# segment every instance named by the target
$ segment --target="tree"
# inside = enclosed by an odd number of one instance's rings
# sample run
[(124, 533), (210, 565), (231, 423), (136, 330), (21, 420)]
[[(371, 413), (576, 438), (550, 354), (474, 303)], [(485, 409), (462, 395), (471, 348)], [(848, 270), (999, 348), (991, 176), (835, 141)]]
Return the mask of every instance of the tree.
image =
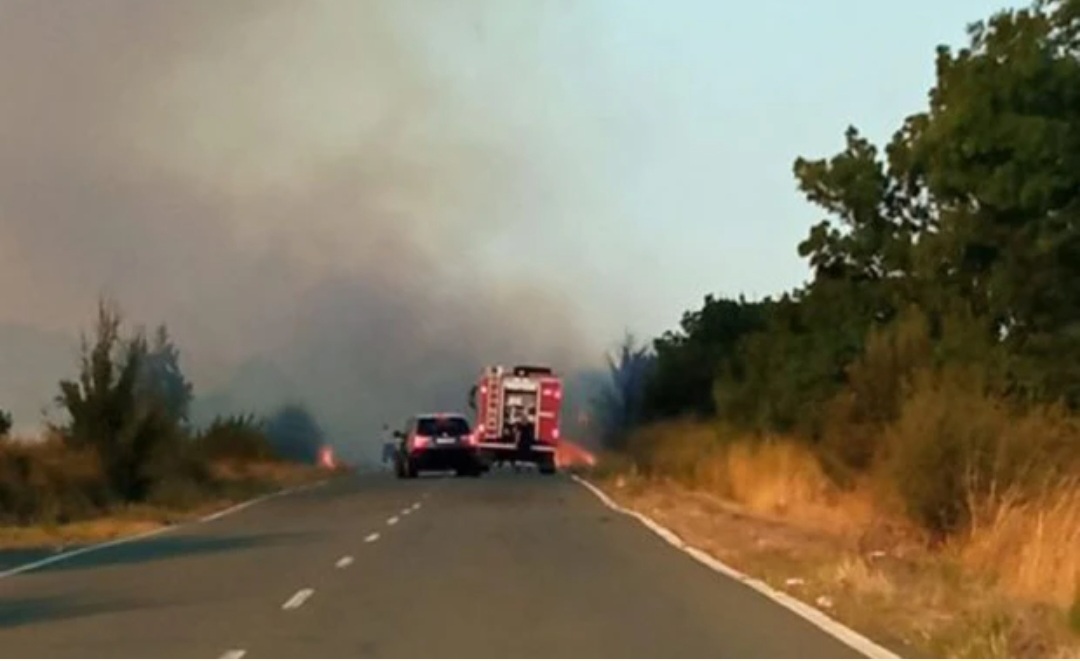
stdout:
[(771, 304), (768, 300), (754, 303), (741, 298), (737, 300), (717, 298), (709, 294), (700, 310), (684, 313), (679, 331), (666, 333), (654, 341), (655, 364), (644, 387), (643, 415), (650, 420), (687, 414), (708, 415), (716, 412), (712, 394), (715, 379), (726, 363), (738, 353), (739, 343), (743, 338), (764, 326), (767, 310)]
[(618, 446), (625, 439), (626, 433), (642, 419), (645, 390), (655, 359), (648, 346), (640, 346), (631, 334), (626, 334), (616, 353), (606, 356), (609, 380), (594, 399), (593, 405), (599, 424), (602, 442), (609, 446)]
[(277, 454), (284, 459), (305, 463), (315, 463), (318, 459), (319, 452), (324, 442), (324, 434), (314, 417), (307, 408), (299, 404), (288, 404), (278, 409), (265, 423), (265, 432)]
[(146, 339), (140, 332), (125, 340), (121, 333), (122, 317), (117, 305), (101, 300), (92, 343), (84, 335), (78, 380), (62, 380), (57, 401), (69, 414), (70, 422), (60, 430), (66, 442), (74, 446), (93, 448), (101, 458), (110, 485), (118, 497), (127, 500), (142, 500), (162, 471), (162, 460), (179, 435), (179, 429), (159, 398), (150, 396), (138, 387), (149, 351)]
[(144, 359), (140, 375), (139, 386), (142, 393), (146, 396), (158, 398), (163, 406), (167, 415), (178, 422), (188, 423), (189, 410), (193, 395), (193, 386), (185, 377), (179, 365), (179, 351), (170, 338), (166, 325), (160, 325), (155, 332), (154, 343), (149, 349)]
[(10, 432), (13, 425), (13, 420), (10, 413), (2, 410), (0, 410), (0, 438), (7, 436)]

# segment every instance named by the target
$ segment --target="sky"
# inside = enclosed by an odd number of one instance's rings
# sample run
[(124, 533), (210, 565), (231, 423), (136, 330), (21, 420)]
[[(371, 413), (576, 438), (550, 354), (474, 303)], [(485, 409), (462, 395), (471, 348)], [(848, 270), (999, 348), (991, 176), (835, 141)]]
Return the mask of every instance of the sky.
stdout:
[(455, 404), (482, 363), (521, 360), (552, 363), (567, 372), (596, 364), (626, 330), (646, 339), (672, 327), (708, 293), (761, 297), (799, 286), (809, 274), (795, 247), (821, 215), (798, 195), (791, 172), (794, 158), (833, 155), (851, 123), (879, 142), (925, 104), (937, 44), (963, 44), (966, 25), (1003, 7), (987, 0), (912, 0), (902, 4), (848, 0), (724, 2), (680, 0), (371, 0), (192, 0), (182, 3), (147, 3), (140, 0), (0, 0), (0, 342), (0, 408), (12, 409), (21, 427), (38, 423), (58, 379), (71, 373), (79, 331), (87, 328), (98, 295), (114, 296), (134, 323), (169, 323), (206, 412), (303, 399), (345, 445), (412, 409)]

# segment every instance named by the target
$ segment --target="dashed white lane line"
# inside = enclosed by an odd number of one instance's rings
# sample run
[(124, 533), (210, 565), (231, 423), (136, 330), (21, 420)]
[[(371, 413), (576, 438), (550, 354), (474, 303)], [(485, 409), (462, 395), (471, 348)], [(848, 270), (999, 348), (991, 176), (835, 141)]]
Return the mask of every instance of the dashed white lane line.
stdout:
[(352, 556), (344, 556), (338, 560), (335, 564), (336, 568), (340, 569), (344, 569), (352, 564), (354, 560)]
[(412, 510), (415, 511), (419, 510), (421, 507), (421, 503), (419, 502), (415, 502), (411, 507)]
[(225, 659), (242, 659), (246, 654), (246, 650), (238, 649), (234, 650), (229, 650), (224, 653), (220, 658)]
[(364, 538), (365, 543), (372, 543), (376, 541), (380, 538), (380, 534), (376, 532), (377, 533), (372, 533), (368, 535)]
[(314, 593), (314, 589), (306, 588), (300, 590), (282, 605), (282, 610), (294, 610), (300, 608)]
[(386, 522), (388, 526), (392, 526), (397, 524), (399, 520), (399, 517), (395, 516), (389, 517)]
[(400, 514), (403, 516), (407, 516), (412, 513), (412, 509), (410, 506), (409, 508), (405, 508), (401, 510)]

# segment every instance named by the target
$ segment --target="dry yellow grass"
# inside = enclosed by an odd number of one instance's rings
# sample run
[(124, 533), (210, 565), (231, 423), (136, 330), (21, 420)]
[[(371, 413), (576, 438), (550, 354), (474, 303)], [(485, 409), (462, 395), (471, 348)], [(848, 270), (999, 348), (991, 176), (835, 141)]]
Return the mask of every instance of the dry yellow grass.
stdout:
[(652, 474), (659, 477), (672, 478), (687, 486), (699, 489), (735, 503), (755, 514), (797, 521), (800, 526), (840, 533), (855, 533), (863, 531), (879, 517), (872, 494), (866, 488), (840, 489), (828, 478), (817, 458), (804, 445), (785, 439), (740, 439), (730, 436), (724, 429), (701, 423), (677, 422), (649, 428), (636, 442)]
[(1023, 598), (1052, 603), (1062, 607), (1070, 606), (1080, 590), (1080, 481), (1074, 480), (1045, 491), (1034, 499), (1006, 498), (992, 507), (984, 517), (978, 517), (970, 530), (959, 543), (958, 551), (964, 565), (981, 572), (993, 575), (1010, 593)]
[(132, 505), (84, 520), (56, 525), (0, 526), (0, 548), (66, 547), (72, 545), (100, 542), (150, 531), (163, 526), (196, 519), (202, 516), (227, 507), (258, 492), (265, 492), (276, 487), (287, 487), (310, 483), (328, 476), (331, 472), (317, 467), (277, 462), (266, 462), (243, 465), (218, 464), (213, 467), (215, 477), (227, 483), (258, 485), (257, 490), (243, 489), (232, 497), (206, 497), (188, 507), (181, 509), (148, 505)]
[[(832, 482), (814, 454), (804, 445), (785, 439), (738, 438), (715, 424), (677, 422), (645, 429), (630, 442), (637, 464), (628, 464), (624, 458), (598, 471), (617, 497), (665, 521), (694, 544), (811, 602), (828, 595), (834, 614), (861, 630), (944, 657), (1069, 657), (1080, 651), (1080, 628), (1070, 633), (1067, 612), (1071, 607), (1080, 614), (1080, 480), (1058, 484), (1035, 497), (999, 498), (993, 506), (974, 502), (975, 523), (938, 552), (928, 547), (926, 534), (905, 517), (888, 475), (870, 474), (849, 490)], [(791, 588), (789, 578), (803, 577)]]

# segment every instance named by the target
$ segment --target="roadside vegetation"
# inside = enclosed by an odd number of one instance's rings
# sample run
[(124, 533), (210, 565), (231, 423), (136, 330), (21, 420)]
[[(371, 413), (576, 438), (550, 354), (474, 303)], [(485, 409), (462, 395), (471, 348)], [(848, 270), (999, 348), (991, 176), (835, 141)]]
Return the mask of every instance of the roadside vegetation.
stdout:
[[(910, 115), (883, 148), (849, 128), (843, 151), (829, 158), (795, 160), (796, 185), (826, 216), (797, 248), (814, 270), (808, 284), (778, 297), (755, 301), (708, 296), (701, 308), (685, 313), (679, 328), (642, 347), (629, 341), (612, 361), (612, 385), (597, 405), (609, 456), (607, 478), (617, 494), (649, 507), (722, 556), (735, 552), (714, 538), (738, 539), (738, 526), (755, 526), (736, 561), (812, 601), (827, 593), (822, 606), (870, 633), (884, 632), (924, 653), (948, 656), (1043, 656), (1080, 654), (1080, 2), (1040, 0), (1027, 9), (1002, 12), (971, 27), (969, 45), (959, 50), (939, 48), (929, 107)], [(772, 548), (778, 524), (803, 532)]]
[(325, 474), (314, 465), (323, 436), (311, 415), (300, 405), (285, 406), (265, 421), (249, 414), (218, 418), (203, 429), (192, 429), (188, 415), (194, 389), (181, 370), (179, 352), (163, 325), (151, 337), (139, 329), (125, 333), (120, 312), (114, 305), (101, 301), (92, 337), (84, 337), (76, 377), (60, 382), (56, 402), (65, 419), (50, 426), (40, 439), (10, 439), (11, 417), (0, 412), (0, 546), (88, 541), (130, 532), (192, 516), (281, 487), (311, 481)]

